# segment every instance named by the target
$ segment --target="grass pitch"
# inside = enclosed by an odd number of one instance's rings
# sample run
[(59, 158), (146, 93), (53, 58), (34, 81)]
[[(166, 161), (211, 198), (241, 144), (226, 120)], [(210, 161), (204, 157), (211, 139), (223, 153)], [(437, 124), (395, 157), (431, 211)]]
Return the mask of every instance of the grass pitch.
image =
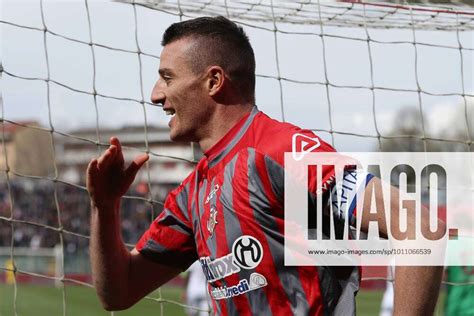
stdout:
[[(41, 285), (26, 285), (22, 284), (18, 286), (16, 302), (16, 311), (18, 316), (46, 316), (63, 315), (63, 290), (53, 286)], [(139, 316), (154, 315), (177, 316), (186, 315), (184, 308), (176, 303), (182, 303), (183, 291), (181, 288), (171, 287), (163, 287), (161, 290), (161, 302), (155, 300), (145, 299), (140, 302), (128, 310), (120, 312), (115, 312), (114, 315), (125, 316), (130, 316), (134, 315)], [(65, 287), (65, 297), (66, 315), (71, 316), (80, 316), (111, 315), (111, 313), (103, 310), (95, 294), (94, 289), (80, 286), (70, 285)], [(357, 298), (357, 315), (367, 316), (378, 315), (381, 301), (383, 295), (383, 291), (361, 291)], [(6, 316), (15, 315), (13, 285), (0, 284), (0, 316)], [(442, 315), (442, 302), (445, 295), (441, 295), (435, 315)], [(155, 299), (160, 299), (160, 292), (156, 291), (150, 295)]]
[[(23, 285), (18, 285), (16, 304), (16, 311), (19, 316), (44, 316), (63, 315), (63, 290), (53, 286), (39, 285)], [(182, 303), (181, 299), (182, 289), (178, 288), (165, 288), (161, 288), (161, 296), (162, 302), (149, 299), (145, 299), (126, 311), (114, 312), (114, 315), (124, 316), (141, 315), (186, 315), (183, 307), (172, 302)], [(66, 315), (71, 316), (82, 316), (111, 315), (111, 313), (104, 310), (100, 304), (93, 288), (72, 285), (65, 287), (65, 301)], [(15, 315), (14, 298), (14, 288), (10, 285), (0, 284), (0, 316), (6, 316)], [(154, 298), (159, 299), (160, 295), (159, 291), (156, 291), (150, 295)]]

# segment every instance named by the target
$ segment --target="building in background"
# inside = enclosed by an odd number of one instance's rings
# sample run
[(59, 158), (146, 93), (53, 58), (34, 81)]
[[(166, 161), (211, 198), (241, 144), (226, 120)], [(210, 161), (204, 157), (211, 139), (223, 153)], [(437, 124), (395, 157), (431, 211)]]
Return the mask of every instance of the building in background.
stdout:
[(0, 129), (0, 170), (4, 171), (1, 178), (5, 178), (5, 170), (11, 170), (9, 176), (14, 178), (17, 175), (22, 175), (40, 177), (48, 177), (54, 174), (54, 159), (50, 134), (48, 131), (42, 129), (36, 121), (22, 121), (15, 124), (4, 122)]
[[(189, 143), (177, 143), (170, 140), (168, 127), (148, 127), (145, 134), (144, 126), (130, 126), (117, 129), (99, 129), (100, 143), (106, 144), (113, 135), (121, 140), (126, 163), (131, 161), (137, 155), (148, 150), (150, 156), (149, 165), (140, 171), (134, 185), (142, 183), (151, 184), (168, 190), (177, 186), (193, 169), (193, 161), (199, 160), (202, 154), (198, 146), (194, 146)], [(95, 128), (88, 128), (74, 131), (70, 133), (73, 137), (58, 135), (56, 139), (56, 162), (61, 181), (84, 185), (87, 166), (91, 159), (98, 156), (107, 146), (97, 146), (98, 132)], [(159, 197), (164, 197), (161, 193)]]
[[(15, 247), (52, 248), (60, 243), (60, 235), (56, 229), (61, 226), (64, 230), (63, 240), (66, 261), (79, 262), (79, 260), (68, 260), (68, 254), (84, 253), (88, 248), (89, 224), (89, 197), (85, 188), (86, 170), (91, 159), (99, 156), (105, 149), (111, 136), (116, 136), (121, 140), (126, 163), (142, 152), (150, 152), (150, 162), (141, 169), (122, 203), (122, 233), (125, 241), (133, 245), (150, 223), (162, 211), (162, 203), (169, 191), (177, 187), (193, 169), (194, 163), (202, 155), (198, 147), (187, 143), (172, 143), (169, 138), (169, 129), (164, 127), (149, 127), (146, 132), (142, 126), (102, 129), (97, 133), (96, 129), (81, 129), (66, 134), (59, 132), (52, 133), (32, 122), (24, 122), (19, 125), (4, 122), (3, 131), (4, 146), (0, 146), (0, 167), (3, 171), (0, 180), (0, 217), (17, 221), (25, 221), (29, 224), (15, 224), (13, 230), (8, 221), (0, 221), (0, 247), (7, 247), (13, 243)], [(80, 267), (72, 269), (68, 264), (65, 270), (74, 271), (84, 271), (88, 261), (84, 259)], [(5, 157), (8, 157), (8, 181), (6, 175), (7, 165)]]

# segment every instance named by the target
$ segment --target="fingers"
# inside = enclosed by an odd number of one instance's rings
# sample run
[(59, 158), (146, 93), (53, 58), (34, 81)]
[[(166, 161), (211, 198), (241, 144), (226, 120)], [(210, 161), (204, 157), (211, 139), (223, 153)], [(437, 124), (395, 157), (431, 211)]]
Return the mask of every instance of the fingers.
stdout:
[(98, 162), (97, 159), (93, 159), (89, 164), (87, 169), (86, 176), (86, 186), (89, 192), (89, 194), (92, 194), (93, 188), (92, 182), (96, 177), (98, 170), (97, 166)]
[(99, 176), (101, 177), (109, 175), (113, 175), (122, 184), (119, 186), (125, 185), (126, 189), (131, 185), (138, 171), (146, 162), (149, 158), (148, 154), (142, 154), (137, 156), (128, 167), (124, 171), (124, 160), (121, 143), (117, 137), (110, 137), (110, 146), (99, 158), (91, 161), (88, 167), (87, 173), (88, 189), (93, 189), (91, 185), (95, 179)]
[(141, 167), (145, 162), (149, 160), (149, 155), (145, 153), (139, 155), (132, 161), (135, 163), (141, 168)]
[(110, 138), (110, 143), (111, 145), (115, 145), (117, 148), (118, 152), (121, 152), (122, 149), (121, 144), (118, 138), (114, 136)]
[(113, 164), (117, 164), (119, 168), (123, 168), (124, 162), (124, 158), (123, 156), (121, 143), (117, 137), (111, 137), (110, 140), (110, 146), (98, 160), (98, 168), (100, 169), (104, 169), (108, 167)]
[(87, 174), (87, 177), (94, 176), (96, 174), (97, 170), (97, 166), (98, 162), (97, 159), (92, 159), (94, 160), (91, 160), (88, 166), (86, 174)]
[(115, 161), (122, 169), (124, 165), (124, 159), (122, 151), (122, 147), (120, 142), (118, 138), (116, 137), (111, 137), (110, 140), (110, 144), (116, 146), (117, 149), (115, 157)]
[(133, 176), (133, 178), (138, 171), (149, 158), (148, 154), (144, 153), (145, 154), (141, 154), (135, 158), (126, 170), (125, 172), (127, 176)]
[(125, 176), (129, 185), (133, 182), (138, 171), (145, 163), (149, 159), (149, 155), (145, 153), (136, 157), (128, 167), (125, 171)]
[(115, 157), (117, 152), (117, 147), (114, 145), (112, 145), (99, 157), (97, 165), (99, 170), (101, 169), (105, 169), (109, 166), (115, 161)]

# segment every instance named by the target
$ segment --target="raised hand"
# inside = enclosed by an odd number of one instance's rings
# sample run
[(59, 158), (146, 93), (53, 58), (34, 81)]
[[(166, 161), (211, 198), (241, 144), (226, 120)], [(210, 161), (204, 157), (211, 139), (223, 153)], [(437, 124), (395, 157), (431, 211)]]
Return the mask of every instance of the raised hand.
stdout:
[(136, 157), (126, 169), (120, 141), (115, 136), (110, 139), (110, 146), (98, 159), (94, 159), (89, 163), (87, 171), (87, 188), (92, 201), (93, 205), (100, 208), (105, 207), (114, 207), (119, 200), (127, 191), (133, 182), (138, 171), (149, 158), (148, 154), (141, 154)]

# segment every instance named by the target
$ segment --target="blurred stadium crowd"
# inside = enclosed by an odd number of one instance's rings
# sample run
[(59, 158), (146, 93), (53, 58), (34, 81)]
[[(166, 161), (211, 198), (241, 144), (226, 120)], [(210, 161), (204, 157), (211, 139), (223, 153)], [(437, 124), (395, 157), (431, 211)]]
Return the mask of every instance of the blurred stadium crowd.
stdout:
[[(63, 236), (64, 250), (69, 253), (86, 250), (88, 246), (90, 206), (89, 197), (86, 190), (57, 182), (55, 183), (49, 180), (36, 180), (17, 178), (0, 183), (0, 247), (11, 247), (13, 241), (14, 247), (48, 248), (60, 244), (60, 226), (64, 231)], [(134, 244), (149, 225), (151, 221), (162, 208), (158, 203), (151, 204), (147, 201), (148, 195), (144, 189), (139, 186), (130, 190), (127, 195), (134, 198), (122, 198), (122, 235), (126, 243)], [(157, 196), (152, 199), (158, 200)]]

